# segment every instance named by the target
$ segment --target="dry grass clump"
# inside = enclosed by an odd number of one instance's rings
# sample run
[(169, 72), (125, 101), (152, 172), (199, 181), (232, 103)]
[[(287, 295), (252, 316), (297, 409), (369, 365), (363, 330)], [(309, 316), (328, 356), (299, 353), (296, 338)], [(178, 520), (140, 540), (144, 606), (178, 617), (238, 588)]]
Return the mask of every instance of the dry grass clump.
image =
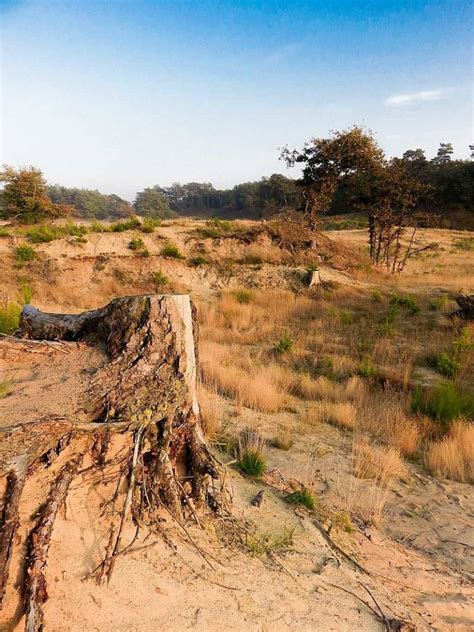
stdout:
[(344, 383), (335, 382), (325, 377), (312, 378), (307, 374), (302, 374), (296, 378), (293, 388), (293, 392), (301, 397), (308, 399), (325, 401), (338, 403), (346, 401), (361, 402), (365, 395), (365, 386), (362, 380), (357, 377), (351, 377)]
[(370, 443), (365, 439), (360, 439), (354, 442), (353, 451), (353, 471), (355, 476), (363, 479), (368, 478), (373, 479), (382, 486), (387, 486), (390, 481), (395, 478), (405, 478), (407, 475), (407, 469), (401, 458), (399, 449), (392, 447), (380, 446)]
[(210, 392), (200, 385), (198, 389), (198, 399), (200, 407), (203, 429), (207, 437), (211, 440), (216, 439), (222, 430), (222, 409), (223, 407), (218, 395)]
[(287, 393), (285, 386), (289, 380), (287, 372), (283, 368), (273, 364), (262, 366), (249, 356), (236, 349), (213, 343), (207, 343), (201, 347), (201, 362), (203, 383), (210, 390), (233, 399), (237, 404), (265, 412), (276, 412), (282, 410), (285, 404)]
[(254, 429), (248, 428), (241, 432), (238, 442), (236, 458), (238, 467), (245, 473), (256, 478), (260, 478), (263, 474), (266, 468), (265, 452), (267, 443)]
[(461, 420), (454, 422), (448, 436), (441, 441), (432, 443), (428, 446), (425, 458), (425, 465), (436, 475), (462, 482), (474, 482), (474, 426)]
[(344, 429), (354, 429), (357, 421), (357, 416), (355, 407), (350, 402), (345, 402), (343, 403), (328, 403), (323, 406), (323, 418), (326, 422)]

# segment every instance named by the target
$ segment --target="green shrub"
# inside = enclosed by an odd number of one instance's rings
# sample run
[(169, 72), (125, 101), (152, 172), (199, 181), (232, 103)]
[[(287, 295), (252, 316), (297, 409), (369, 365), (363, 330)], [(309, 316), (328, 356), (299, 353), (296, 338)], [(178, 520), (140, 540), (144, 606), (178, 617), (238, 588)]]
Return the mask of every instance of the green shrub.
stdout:
[(471, 394), (460, 391), (452, 382), (448, 382), (432, 389), (427, 389), (417, 388), (412, 395), (411, 404), (411, 409), (414, 414), (422, 414), (430, 417), (439, 423), (443, 431), (447, 430), (451, 421), (458, 418), (463, 417), (470, 419), (474, 419), (474, 398)]
[(372, 359), (370, 355), (366, 355), (362, 361), (358, 364), (357, 371), (358, 375), (367, 378), (371, 378), (376, 376), (378, 372), (377, 368), (373, 365)]
[(237, 462), (238, 467), (245, 473), (256, 478), (260, 478), (266, 470), (266, 462), (262, 451), (258, 448), (254, 448), (248, 447), (243, 450), (238, 459)]
[(293, 348), (294, 342), (292, 338), (287, 334), (284, 334), (280, 339), (276, 345), (275, 348), (278, 353), (284, 353), (289, 352)]
[(111, 232), (110, 227), (100, 223), (100, 222), (96, 220), (95, 219), (89, 227), (89, 232), (98, 233)]
[(406, 308), (411, 315), (414, 315), (420, 313), (420, 308), (416, 301), (416, 298), (412, 295), (404, 295), (392, 294), (390, 298), (390, 304)]
[(342, 309), (339, 313), (339, 317), (342, 324), (350, 324), (353, 322), (354, 318), (353, 314), (350, 310), (346, 309)]
[(448, 301), (448, 297), (444, 294), (443, 296), (436, 298), (431, 301), (429, 305), (429, 309), (432, 311), (437, 311), (441, 309), (446, 305)]
[(453, 247), (457, 250), (470, 251), (474, 251), (474, 238), (465, 238), (463, 239), (459, 239), (453, 242)]
[(145, 219), (144, 219), (142, 224), (140, 227), (140, 231), (144, 233), (153, 233), (156, 227), (160, 225), (160, 220), (147, 218)]
[(310, 490), (304, 487), (290, 494), (286, 498), (287, 502), (304, 506), (309, 510), (313, 510), (315, 506), (315, 501), (314, 496)]
[(10, 334), (17, 329), (18, 329), (19, 325), (21, 310), (21, 306), (15, 303), (4, 301), (2, 305), (0, 305), (0, 333), (5, 334)]
[(377, 330), (380, 335), (386, 337), (393, 337), (396, 332), (396, 328), (394, 324), (392, 318), (387, 317), (378, 325)]
[(160, 253), (161, 256), (168, 258), (183, 259), (184, 257), (176, 245), (170, 242), (168, 242), (161, 248)]
[(145, 246), (143, 239), (139, 238), (134, 238), (128, 243), (128, 248), (135, 251), (140, 250), (144, 250)]
[(430, 365), (434, 367), (439, 373), (449, 378), (454, 377), (459, 371), (461, 367), (461, 363), (452, 355), (447, 352), (442, 352), (432, 357), (429, 361)]
[(372, 300), (379, 303), (383, 302), (383, 294), (378, 290), (373, 290), (371, 293)]
[(136, 217), (131, 217), (130, 219), (122, 222), (118, 222), (110, 225), (109, 230), (112, 232), (124, 232), (130, 230), (136, 229), (141, 227), (141, 221)]
[(0, 238), (5, 238), (10, 236), (10, 235), (9, 231), (5, 229), (6, 228), (0, 226)]
[(36, 252), (30, 245), (25, 244), (18, 246), (15, 250), (15, 258), (18, 263), (24, 263), (29, 262), (36, 258)]
[(207, 263), (207, 259), (202, 255), (198, 255), (190, 259), (189, 264), (192, 266), (197, 267), (203, 265)]
[(232, 296), (236, 299), (238, 303), (243, 304), (247, 304), (251, 303), (254, 297), (252, 292), (248, 290), (243, 289), (239, 289), (232, 292)]
[(169, 279), (164, 273), (159, 270), (150, 272), (150, 277), (151, 281), (154, 285), (156, 290), (157, 291), (165, 286), (169, 283)]
[(31, 243), (48, 243), (61, 237), (61, 233), (57, 227), (48, 225), (38, 225), (30, 228), (26, 231), (26, 235), (28, 239)]

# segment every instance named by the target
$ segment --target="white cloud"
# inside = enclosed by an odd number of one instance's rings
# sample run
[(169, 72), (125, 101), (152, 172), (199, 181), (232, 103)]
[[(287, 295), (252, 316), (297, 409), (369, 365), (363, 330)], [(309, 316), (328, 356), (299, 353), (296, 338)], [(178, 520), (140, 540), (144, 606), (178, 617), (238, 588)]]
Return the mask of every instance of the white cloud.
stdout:
[(417, 102), (435, 101), (446, 97), (449, 91), (445, 89), (438, 89), (434, 90), (426, 90), (413, 93), (393, 95), (387, 98), (384, 102), (385, 106), (398, 107), (408, 105)]

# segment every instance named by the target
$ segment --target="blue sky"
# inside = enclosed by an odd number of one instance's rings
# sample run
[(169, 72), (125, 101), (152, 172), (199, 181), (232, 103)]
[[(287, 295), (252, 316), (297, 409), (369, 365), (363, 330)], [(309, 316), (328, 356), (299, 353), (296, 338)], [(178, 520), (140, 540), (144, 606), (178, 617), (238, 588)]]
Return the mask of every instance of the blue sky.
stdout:
[(306, 140), (355, 123), (370, 127), (389, 156), (400, 154), (407, 148), (423, 147), (432, 156), (440, 142), (453, 142), (456, 156), (469, 157), (468, 144), (472, 142), (473, 111), (472, 4), (469, 0), (259, 0), (101, 0), (0, 0), (2, 52), (2, 163), (39, 165), (50, 182), (94, 188), (132, 198), (136, 191), (156, 183), (167, 185), (174, 181), (210, 181), (221, 187), (256, 179), (276, 171), (291, 174), (278, 159), (278, 147), (286, 144), (299, 146)]

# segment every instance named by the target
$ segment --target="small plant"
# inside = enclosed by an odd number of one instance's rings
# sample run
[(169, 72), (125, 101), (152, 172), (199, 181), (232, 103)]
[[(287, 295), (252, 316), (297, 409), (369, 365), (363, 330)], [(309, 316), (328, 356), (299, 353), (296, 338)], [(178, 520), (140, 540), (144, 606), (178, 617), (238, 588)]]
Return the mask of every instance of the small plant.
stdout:
[(135, 251), (143, 250), (145, 249), (145, 245), (143, 239), (139, 238), (134, 238), (128, 243), (128, 248)]
[(266, 468), (266, 462), (264, 454), (266, 443), (255, 431), (248, 429), (240, 434), (237, 450), (237, 465), (242, 471), (250, 476), (257, 478), (261, 478)]
[(315, 501), (313, 493), (306, 487), (302, 487), (301, 489), (293, 492), (286, 497), (287, 502), (294, 504), (301, 505), (312, 511), (315, 506)]
[(289, 352), (293, 348), (294, 344), (293, 340), (288, 334), (284, 334), (280, 339), (276, 345), (275, 348), (276, 351), (281, 354)]
[(372, 300), (375, 302), (379, 303), (383, 302), (383, 294), (378, 290), (373, 290), (371, 293)]
[(189, 264), (194, 267), (198, 267), (207, 263), (207, 259), (202, 255), (201, 254), (194, 257), (193, 257), (189, 260)]
[(358, 364), (357, 371), (358, 375), (367, 378), (372, 378), (376, 376), (378, 372), (377, 368), (373, 365), (372, 359), (370, 355), (366, 355), (362, 361)]
[(431, 301), (429, 305), (429, 309), (432, 311), (438, 311), (445, 307), (448, 302), (448, 297), (445, 295), (442, 296)]
[(130, 230), (136, 229), (141, 227), (141, 221), (136, 217), (132, 217), (128, 220), (123, 222), (118, 222), (110, 225), (108, 231), (113, 232), (124, 232)]
[(453, 242), (453, 248), (457, 250), (468, 251), (474, 251), (474, 238), (467, 238), (463, 239), (459, 239)]
[(161, 289), (169, 283), (169, 279), (164, 273), (159, 270), (151, 271), (150, 274), (151, 281), (154, 285), (156, 290), (157, 291)]
[(442, 352), (430, 358), (429, 362), (438, 372), (446, 377), (451, 378), (455, 377), (459, 371), (461, 367), (461, 363), (454, 356), (447, 352)]
[(168, 242), (162, 247), (160, 251), (160, 255), (167, 258), (182, 259), (184, 258), (183, 254), (181, 253), (179, 249), (174, 243)]
[(350, 310), (346, 309), (344, 309), (339, 312), (339, 317), (342, 324), (350, 324), (353, 322), (354, 318), (353, 314)]
[(253, 254), (249, 254), (239, 260), (239, 263), (247, 265), (259, 265), (263, 264), (263, 260), (261, 256)]
[(238, 303), (243, 304), (247, 304), (251, 303), (254, 297), (252, 292), (249, 291), (244, 289), (239, 289), (232, 292), (232, 295)]
[(160, 225), (160, 220), (154, 220), (149, 218), (145, 218), (147, 219), (144, 219), (142, 224), (139, 229), (142, 232), (148, 234), (153, 233), (156, 227)]
[(9, 302), (6, 296), (0, 303), (0, 333), (5, 334), (10, 334), (18, 328), (20, 319), (21, 310), (21, 306), (15, 303)]
[(0, 238), (5, 238), (10, 236), (10, 235), (9, 231), (5, 229), (6, 228), (0, 226)]
[(271, 441), (271, 446), (277, 449), (284, 451), (289, 451), (295, 443), (291, 438), (286, 435), (276, 435)]
[(9, 394), (12, 384), (10, 381), (2, 381), (4, 382), (0, 382), (0, 399), (4, 398), (5, 397)]
[(32, 261), (36, 258), (36, 251), (30, 245), (25, 244), (18, 246), (15, 250), (15, 256), (16, 262), (20, 264)]
[(406, 308), (411, 315), (415, 315), (420, 312), (420, 308), (417, 302), (415, 297), (411, 295), (404, 295), (392, 294), (390, 298), (390, 304), (401, 307)]
[(48, 243), (59, 238), (61, 236), (60, 232), (57, 227), (46, 225), (41, 225), (37, 226), (33, 226), (25, 232), (28, 239), (31, 243)]
[(88, 239), (84, 236), (78, 236), (74, 239), (74, 243), (80, 244), (84, 244), (88, 242)]
[(291, 528), (284, 527), (284, 528), (281, 534), (274, 536), (270, 532), (258, 533), (255, 534), (250, 532), (246, 533), (246, 537), (244, 543), (246, 547), (253, 555), (258, 556), (267, 555), (277, 550), (287, 549), (293, 545), (295, 527)]
[(396, 328), (393, 320), (387, 317), (378, 325), (377, 330), (381, 336), (390, 338), (394, 336), (396, 332)]
[(440, 429), (443, 433), (448, 430), (451, 422), (455, 419), (463, 417), (467, 419), (474, 419), (474, 397), (468, 393), (460, 391), (453, 383), (449, 382), (432, 389), (425, 389), (417, 388), (412, 395), (411, 406), (412, 413), (426, 415), (438, 422)]

